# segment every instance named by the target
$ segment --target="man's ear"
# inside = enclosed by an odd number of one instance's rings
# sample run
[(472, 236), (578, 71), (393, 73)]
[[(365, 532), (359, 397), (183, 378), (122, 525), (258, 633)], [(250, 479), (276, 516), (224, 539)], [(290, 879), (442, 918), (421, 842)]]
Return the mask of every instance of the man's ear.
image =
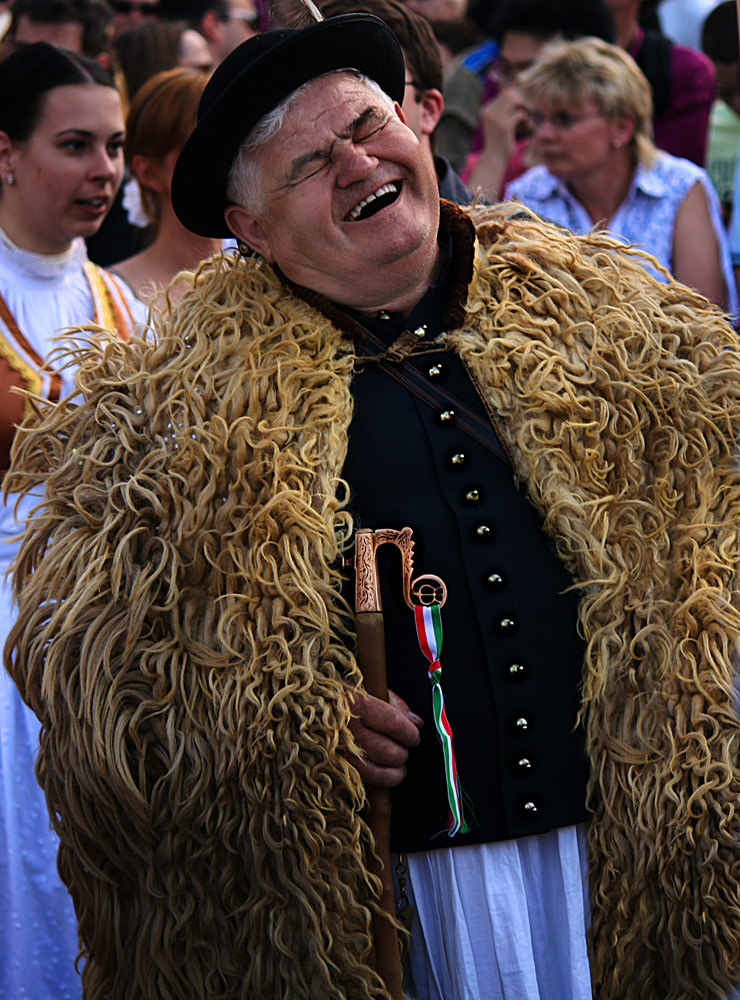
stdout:
[(269, 239), (265, 230), (258, 218), (239, 205), (230, 205), (225, 210), (224, 215), (227, 225), (234, 235), (263, 257), (269, 263), (274, 263), (274, 257), (271, 252)]
[(440, 119), (444, 105), (444, 101), (442, 93), (436, 89), (424, 90), (421, 102), (422, 111), (421, 124), (421, 130), (424, 135), (431, 135), (435, 129)]
[(408, 124), (406, 118), (401, 106), (398, 102), (394, 102), (394, 109), (397, 116), (404, 124)]
[(203, 14), (200, 21), (197, 26), (197, 30), (203, 35), (209, 45), (219, 42), (223, 33), (223, 23), (218, 13), (215, 9), (208, 9)]

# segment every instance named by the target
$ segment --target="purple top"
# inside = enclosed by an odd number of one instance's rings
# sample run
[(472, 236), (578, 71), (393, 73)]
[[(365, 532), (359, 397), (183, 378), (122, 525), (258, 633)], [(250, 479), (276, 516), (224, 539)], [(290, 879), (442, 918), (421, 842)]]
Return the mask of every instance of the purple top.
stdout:
[[(654, 119), (654, 139), (658, 147), (676, 156), (691, 160), (700, 166), (704, 166), (709, 117), (715, 91), (715, 72), (712, 62), (703, 54), (682, 45), (672, 44), (670, 65), (672, 94), (670, 104), (664, 113)], [(644, 32), (640, 29), (629, 54), (636, 58), (644, 39)]]

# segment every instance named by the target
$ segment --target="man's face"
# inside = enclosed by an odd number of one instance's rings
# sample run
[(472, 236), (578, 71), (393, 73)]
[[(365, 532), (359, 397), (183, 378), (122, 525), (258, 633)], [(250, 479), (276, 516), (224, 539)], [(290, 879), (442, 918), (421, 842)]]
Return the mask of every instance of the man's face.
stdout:
[(714, 65), (716, 73), (716, 95), (724, 100), (733, 110), (736, 114), (740, 115), (740, 63), (726, 63), (714, 61)]
[(426, 280), (436, 262), (439, 207), (437, 184), (432, 164), (412, 132), (404, 124), (399, 108), (390, 109), (372, 89), (349, 73), (322, 75), (291, 105), (279, 132), (255, 152), (263, 183), (265, 209), (256, 217), (239, 209), (226, 211), (230, 227), (269, 261), (275, 262), (289, 278), (340, 303), (360, 309), (380, 308)]
[(218, 27), (218, 37), (213, 42), (214, 56), (214, 63), (218, 64), (240, 44), (259, 33), (259, 16), (253, 0), (226, 0), (220, 7), (223, 12), (223, 18)]
[(157, 9), (159, 0), (111, 0), (111, 6), (113, 10), (113, 30), (116, 35), (122, 31), (140, 24), (155, 21), (157, 17)]
[(534, 63), (545, 44), (545, 40), (538, 36), (516, 31), (507, 31), (501, 39), (500, 48), (496, 65), (496, 71), (500, 86), (505, 87), (515, 84), (519, 75)]
[(429, 89), (419, 86), (419, 74), (413, 67), (412, 62), (404, 52), (405, 66), (405, 81), (404, 99), (401, 106), (404, 121), (418, 139), (427, 155), (433, 160), (431, 137), (440, 119), (444, 105), (444, 98), (438, 89)]
[(9, 48), (41, 42), (48, 42), (78, 52), (82, 51), (83, 28), (80, 22), (49, 23), (33, 21), (25, 15), (21, 15), (17, 22)]

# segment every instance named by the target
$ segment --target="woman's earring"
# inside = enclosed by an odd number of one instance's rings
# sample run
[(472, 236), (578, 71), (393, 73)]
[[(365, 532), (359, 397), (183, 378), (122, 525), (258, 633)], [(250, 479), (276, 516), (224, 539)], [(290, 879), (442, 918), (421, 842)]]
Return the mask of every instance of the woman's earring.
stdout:
[(623, 148), (622, 147), (622, 143), (619, 139), (615, 138), (614, 138), (611, 143), (612, 148), (617, 149)]
[(14, 185), (14, 176), (12, 171), (8, 171), (5, 175), (5, 181), (8, 186)]

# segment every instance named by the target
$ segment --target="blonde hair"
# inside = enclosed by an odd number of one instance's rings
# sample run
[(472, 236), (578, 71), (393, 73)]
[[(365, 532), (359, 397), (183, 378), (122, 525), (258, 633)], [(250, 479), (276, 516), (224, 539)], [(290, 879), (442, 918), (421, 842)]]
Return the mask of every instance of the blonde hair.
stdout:
[(520, 75), (519, 84), (525, 100), (530, 105), (540, 102), (553, 106), (578, 104), (593, 98), (604, 116), (611, 119), (624, 115), (635, 122), (635, 130), (630, 143), (638, 163), (649, 166), (655, 152), (652, 131), (653, 106), (651, 88), (645, 76), (630, 55), (620, 47), (591, 36), (572, 41), (556, 40), (546, 45), (531, 68)]

